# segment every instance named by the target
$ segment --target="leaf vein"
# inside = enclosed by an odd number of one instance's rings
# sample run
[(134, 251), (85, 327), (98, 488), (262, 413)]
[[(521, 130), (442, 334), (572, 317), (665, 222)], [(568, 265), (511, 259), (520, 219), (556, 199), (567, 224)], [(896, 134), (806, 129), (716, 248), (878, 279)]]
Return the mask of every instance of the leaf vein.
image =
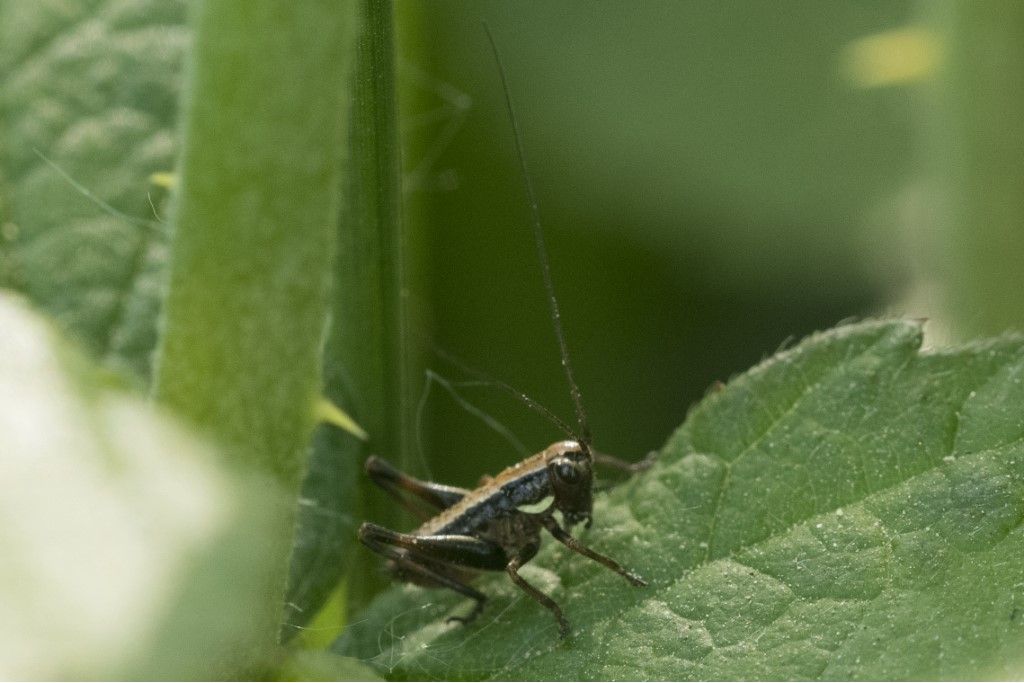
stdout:
[(791, 416), (805, 399), (826, 383), (844, 375), (849, 371), (847, 364), (856, 359), (865, 356), (888, 339), (886, 335), (882, 335), (879, 339), (852, 356), (848, 356), (824, 373), (813, 382), (808, 384), (778, 416), (765, 426), (764, 430), (731, 459), (723, 456), (719, 456), (726, 465), (726, 473), (722, 479), (713, 504), (708, 534), (706, 540), (704, 563), (713, 558), (713, 548), (717, 531), (717, 520), (720, 514), (722, 502), (730, 484), (732, 467), (764, 441), (766, 437), (774, 431), (778, 425)]

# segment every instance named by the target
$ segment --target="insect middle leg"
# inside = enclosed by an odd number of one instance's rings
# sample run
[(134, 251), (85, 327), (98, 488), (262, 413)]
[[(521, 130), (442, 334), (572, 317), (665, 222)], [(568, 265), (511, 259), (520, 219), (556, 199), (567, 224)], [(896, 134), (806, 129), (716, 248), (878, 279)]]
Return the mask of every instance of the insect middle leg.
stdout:
[(530, 548), (525, 552), (513, 558), (507, 565), (506, 570), (511, 580), (534, 600), (552, 612), (559, 626), (560, 637), (564, 638), (569, 634), (570, 630), (568, 622), (565, 618), (560, 607), (553, 599), (530, 584), (518, 572), (519, 568), (525, 563), (525, 558), (531, 557), (536, 552), (536, 548)]
[(466, 617), (450, 617), (448, 621), (456, 621), (467, 624), (476, 618), (482, 610), (487, 597), (454, 576), (462, 570), (501, 570), (507, 565), (508, 559), (503, 549), (495, 544), (471, 536), (455, 535), (420, 536), (396, 532), (371, 523), (363, 523), (359, 529), (358, 536), (361, 542), (375, 552), (391, 560), (415, 582), (427, 586), (445, 587), (476, 601), (474, 608)]

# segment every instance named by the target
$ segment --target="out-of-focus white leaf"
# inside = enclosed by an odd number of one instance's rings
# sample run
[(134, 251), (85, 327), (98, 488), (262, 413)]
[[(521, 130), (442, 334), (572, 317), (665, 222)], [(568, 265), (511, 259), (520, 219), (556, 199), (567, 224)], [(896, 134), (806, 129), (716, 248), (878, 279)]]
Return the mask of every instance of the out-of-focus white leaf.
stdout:
[(14, 297), (0, 295), (0, 522), (0, 678), (54, 678), (114, 672), (154, 638), (194, 558), (234, 520), (237, 500), (229, 479), (217, 469), (211, 449), (142, 400), (108, 385), (40, 318)]

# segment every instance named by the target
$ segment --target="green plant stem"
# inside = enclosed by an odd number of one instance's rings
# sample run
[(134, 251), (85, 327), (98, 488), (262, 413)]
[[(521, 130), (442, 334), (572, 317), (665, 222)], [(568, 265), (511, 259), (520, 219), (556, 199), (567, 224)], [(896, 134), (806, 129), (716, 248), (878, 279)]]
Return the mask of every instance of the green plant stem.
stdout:
[(1024, 67), (1024, 5), (1014, 0), (975, 2), (968, 0), (947, 0), (922, 4), (924, 21), (935, 31), (944, 55), (934, 81), (928, 85), (919, 109), (923, 132), (922, 143), (930, 186), (929, 206), (939, 208), (931, 232), (939, 237), (931, 273), (941, 285), (956, 333), (963, 338), (1024, 328), (1024, 312), (1019, 297), (1007, 295), (1019, 290), (1021, 255), (1024, 251), (1024, 115), (1024, 85), (1019, 76)]
[[(338, 235), (339, 245), (332, 323), (328, 338), (327, 385), (332, 393), (341, 390), (370, 434), (370, 442), (361, 445), (360, 462), (368, 453), (377, 453), (404, 467), (408, 421), (405, 416), (408, 406), (403, 293), (403, 246), (401, 226), (401, 174), (399, 152), (394, 55), (393, 11), (391, 2), (361, 0), (363, 27), (358, 44), (353, 110), (348, 140), (353, 172), (347, 179)], [(348, 598), (349, 610), (359, 609), (385, 582), (377, 567), (379, 561), (368, 553), (356, 552), (352, 572), (359, 579), (350, 583)], [(394, 505), (372, 488), (367, 478), (359, 476), (360, 518), (391, 525), (400, 520)]]
[(394, 503), (372, 487), (360, 468), (369, 453), (377, 453), (404, 467), (408, 400), (403, 301), (403, 247), (400, 215), (401, 199), (399, 151), (397, 127), (392, 3), (367, 0), (360, 3), (361, 18), (353, 83), (353, 112), (346, 142), (352, 171), (343, 181), (344, 202), (338, 220), (338, 256), (334, 270), (330, 320), (324, 354), (324, 390), (328, 398), (352, 415), (369, 432), (369, 441), (360, 441), (336, 427), (321, 425), (314, 435), (309, 473), (305, 481), (289, 577), (282, 639), (287, 640), (311, 623), (347, 572), (345, 612), (358, 611), (385, 583), (378, 558), (355, 544), (357, 523), (367, 519), (393, 527), (398, 521)]
[[(352, 50), (355, 3), (320, 0), (301, 4), (276, 0), (228, 0), (197, 3), (193, 13), (194, 43), (189, 67), (190, 81), (182, 108), (184, 117), (179, 192), (173, 214), (174, 239), (155, 385), (156, 397), (219, 439), (237, 463), (268, 475), (295, 496), (303, 467), (303, 450), (313, 426), (313, 401), (319, 392), (321, 342), (327, 309), (327, 290), (335, 238), (332, 228), (337, 214), (340, 158), (337, 152), (347, 113), (347, 83)], [(280, 553), (281, 577), (267, 588), (265, 604), (253, 608), (257, 619), (267, 618), (267, 634), (275, 634), (283, 587), (283, 572), (290, 544), (290, 504), (279, 511), (283, 533), (272, 546)]]

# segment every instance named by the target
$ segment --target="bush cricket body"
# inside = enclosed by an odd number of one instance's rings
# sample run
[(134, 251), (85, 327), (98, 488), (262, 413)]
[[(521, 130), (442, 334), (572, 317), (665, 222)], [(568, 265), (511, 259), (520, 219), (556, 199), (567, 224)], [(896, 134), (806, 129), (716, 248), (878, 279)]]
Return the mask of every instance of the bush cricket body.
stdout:
[[(527, 171), (525, 153), (504, 69), (491, 30), (483, 24), (495, 58), (514, 135), (517, 156), (531, 215), (535, 242), (562, 363), (576, 413), (576, 431), (532, 401), (504, 384), (533, 408), (545, 413), (570, 439), (555, 443), (492, 477), (485, 477), (476, 489), (471, 490), (422, 481), (401, 472), (374, 455), (364, 465), (371, 480), (415, 512), (410, 496), (435, 512), (411, 533), (399, 533), (366, 521), (358, 530), (359, 541), (386, 559), (394, 578), (424, 586), (447, 588), (476, 601), (472, 611), (464, 617), (452, 616), (448, 620), (469, 623), (481, 613), (487, 598), (467, 583), (479, 571), (505, 571), (516, 586), (553, 614), (563, 638), (569, 634), (569, 624), (557, 602), (523, 579), (518, 570), (538, 553), (543, 529), (571, 550), (600, 563), (636, 586), (646, 586), (646, 581), (611, 558), (588, 548), (569, 533), (575, 524), (591, 525), (594, 464), (601, 464), (632, 473), (648, 467), (650, 458), (634, 464), (593, 451), (581, 395), (574, 377), (554, 289), (535, 191)], [(554, 515), (561, 512), (561, 523)]]

